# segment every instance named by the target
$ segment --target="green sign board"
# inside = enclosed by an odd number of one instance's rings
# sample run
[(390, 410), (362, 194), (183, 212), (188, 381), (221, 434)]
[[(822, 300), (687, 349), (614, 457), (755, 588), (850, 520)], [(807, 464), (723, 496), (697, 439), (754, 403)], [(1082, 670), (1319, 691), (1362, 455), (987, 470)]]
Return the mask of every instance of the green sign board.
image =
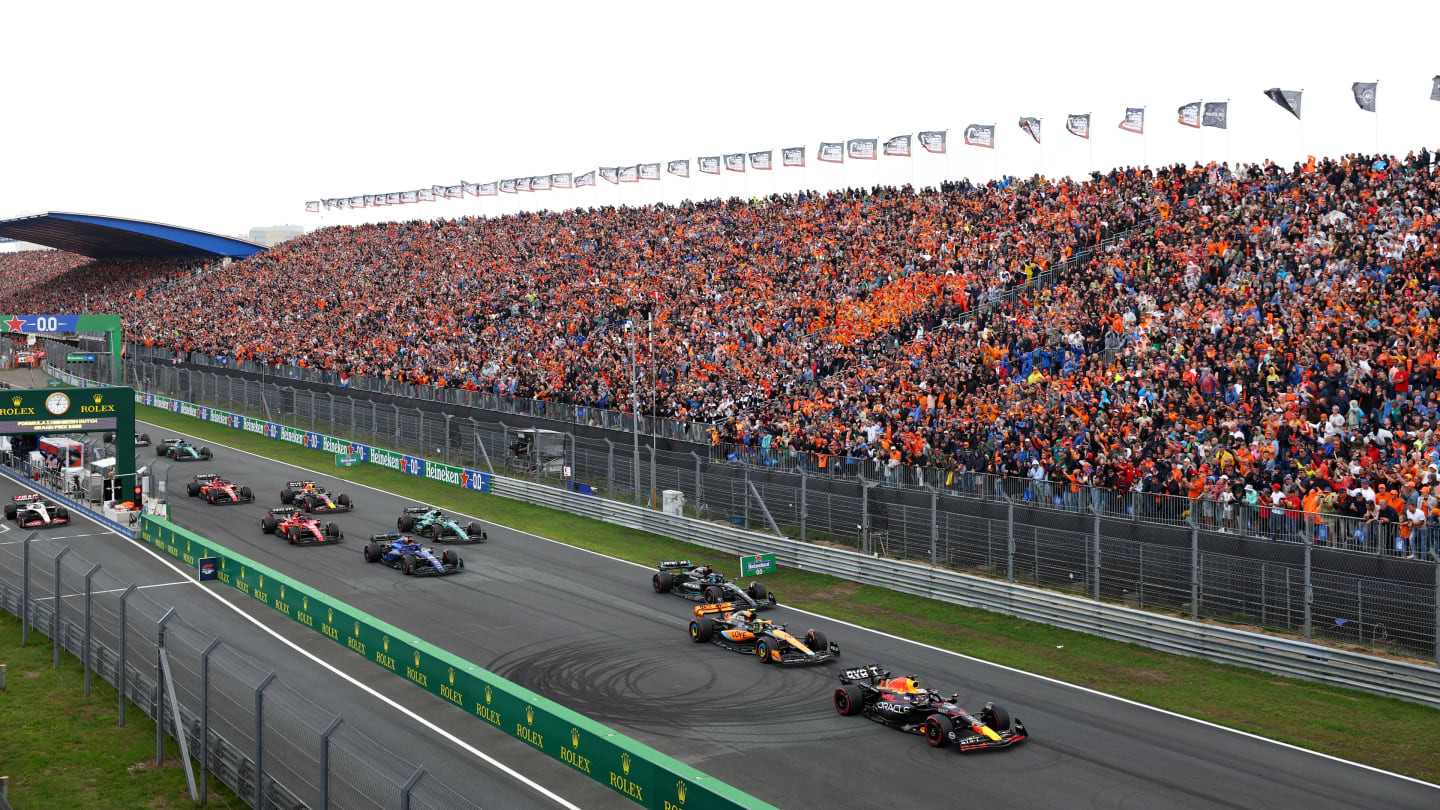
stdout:
[(47, 387), (52, 388), (57, 388), (64, 387), (65, 384), (62, 380), (51, 379), (46, 381)]
[(740, 557), (741, 576), (756, 576), (774, 572), (777, 566), (774, 552), (773, 553)]
[(334, 457), (336, 467), (349, 467), (361, 465), (362, 461), (360, 456), (356, 454), (351, 454), (337, 453)]
[(96, 361), (96, 353), (69, 352), (66, 356), (66, 362), (73, 363), (92, 363)]

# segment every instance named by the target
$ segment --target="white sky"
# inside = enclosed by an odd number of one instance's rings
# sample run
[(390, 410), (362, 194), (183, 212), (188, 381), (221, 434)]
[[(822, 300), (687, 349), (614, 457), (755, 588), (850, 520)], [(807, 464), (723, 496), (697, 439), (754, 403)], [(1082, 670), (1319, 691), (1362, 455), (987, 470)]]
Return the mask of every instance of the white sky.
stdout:
[[(1230, 131), (1203, 129), (1203, 159), (1282, 160), (1374, 149), (1376, 117), (1355, 106), (1349, 84), (1379, 79), (1379, 147), (1398, 154), (1440, 144), (1440, 103), (1427, 100), (1440, 64), (1433, 10), (1421, 2), (1313, 3), (1217, 2), (1023, 3), (582, 3), (298, 2), (192, 3), (10, 3), (3, 14), (0, 68), (6, 78), (0, 118), (0, 217), (52, 210), (135, 217), (230, 234), (273, 223), (322, 224), (512, 212), (525, 207), (657, 202), (748, 193), (915, 181), (1037, 172), (1043, 155), (1016, 124), (1021, 115), (1044, 118), (1043, 169), (1052, 176), (1132, 164), (1201, 158), (1201, 132), (1176, 124), (1175, 109), (1188, 101), (1230, 99)], [(582, 189), (316, 214), (303, 211), (308, 200), (678, 159), (691, 158), (692, 179)], [(836, 166), (815, 163), (817, 143), (934, 130), (950, 130), (950, 155), (889, 158)], [(776, 151), (773, 172), (696, 176), (696, 156), (769, 149)], [(1302, 125), (1261, 93), (1270, 86), (1305, 90)], [(965, 147), (960, 136), (969, 123), (997, 123), (997, 150)], [(1117, 130), (1126, 106), (1148, 106), (1146, 137)], [(1093, 112), (1091, 143), (1064, 132), (1065, 114)], [(809, 169), (779, 169), (780, 147), (806, 145)]]

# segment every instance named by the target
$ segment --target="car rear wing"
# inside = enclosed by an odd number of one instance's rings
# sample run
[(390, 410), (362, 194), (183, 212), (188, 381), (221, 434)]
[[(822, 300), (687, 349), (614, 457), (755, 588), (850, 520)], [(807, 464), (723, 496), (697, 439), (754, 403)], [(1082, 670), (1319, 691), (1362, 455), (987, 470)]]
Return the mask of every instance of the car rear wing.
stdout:
[(433, 510), (432, 508), (427, 506), (408, 506), (403, 508), (402, 514), (425, 514)]
[(847, 684), (858, 681), (868, 681), (872, 686), (880, 680), (890, 677), (890, 671), (882, 669), (876, 665), (869, 665), (864, 667), (848, 669), (838, 675), (841, 684)]
[(691, 560), (677, 560), (675, 561), (662, 561), (657, 565), (657, 569), (665, 570), (674, 569), (687, 569), (693, 567)]
[(220, 478), (219, 474), (213, 473), (202, 473), (194, 476), (194, 480), (201, 482), (210, 482), (218, 480)]
[(182, 443), (183, 439), (172, 437), (167, 437), (162, 439), (160, 443), (163, 445), (169, 445)]
[(272, 507), (269, 511), (272, 516), (289, 515), (297, 514), (301, 511), (299, 508), (292, 505), (283, 505)]
[(373, 534), (370, 536), (370, 540), (374, 541), (381, 540), (392, 541), (407, 537), (403, 533), (396, 532)]
[(734, 612), (738, 609), (734, 602), (720, 602), (722, 603), (705, 604), (701, 604), (694, 607), (693, 612), (696, 617), (702, 617), (714, 614), (728, 614)]
[(37, 493), (22, 493), (13, 496), (12, 500), (16, 502), (27, 502), (38, 501), (43, 497)]
[(299, 489), (316, 486), (316, 481), (290, 481), (285, 484), (286, 487), (292, 489)]

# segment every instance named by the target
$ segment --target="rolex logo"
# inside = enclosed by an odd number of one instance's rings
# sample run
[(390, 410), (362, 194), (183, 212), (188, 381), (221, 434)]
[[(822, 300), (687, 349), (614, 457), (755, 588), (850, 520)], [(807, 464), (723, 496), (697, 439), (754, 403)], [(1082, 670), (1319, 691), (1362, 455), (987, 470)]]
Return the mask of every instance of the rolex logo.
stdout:
[(578, 748), (580, 738), (580, 734), (577, 728), (572, 727), (570, 730), (572, 744), (572, 748)]
[(263, 588), (264, 586), (264, 578), (262, 573), (258, 578), (258, 587)]
[(685, 781), (681, 780), (676, 784), (677, 797), (682, 804), (685, 802), (687, 789), (687, 785)]
[(21, 405), (22, 399), (20, 396), (13, 396), (12, 399), (12, 404), (17, 407)]
[(280, 590), (280, 596), (282, 599), (285, 598), (286, 593), (285, 588), (282, 583)]
[(485, 703), (490, 704), (492, 700), (492, 687), (488, 685), (485, 688)]
[(622, 771), (624, 775), (628, 777), (631, 764), (631, 755), (627, 752), (623, 752), (621, 756)]
[(448, 673), (449, 684), (453, 686), (455, 679), (455, 671), (453, 667), (450, 667)]
[(99, 393), (93, 394), (93, 402), (96, 404), (101, 404), (103, 399), (103, 395)]
[(534, 711), (533, 706), (527, 705), (526, 710), (526, 720), (527, 724), (533, 724)]
[[(382, 637), (382, 647), (383, 651), (388, 653), (389, 640), (388, 635)], [(358, 633), (358, 621), (357, 623), (357, 635)]]
[(308, 597), (302, 597), (302, 610), (308, 610)]
[(415, 651), (414, 656), (415, 667), (419, 669), (421, 661), (421, 656), (419, 651)]

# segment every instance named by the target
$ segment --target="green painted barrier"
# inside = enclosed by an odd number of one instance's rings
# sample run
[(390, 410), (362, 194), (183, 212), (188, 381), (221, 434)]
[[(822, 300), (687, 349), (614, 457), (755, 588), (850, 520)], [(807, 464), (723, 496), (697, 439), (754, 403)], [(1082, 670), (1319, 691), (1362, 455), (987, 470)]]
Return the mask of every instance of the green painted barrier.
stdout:
[(502, 731), (525, 742), (647, 808), (659, 810), (717, 810), (773, 807), (685, 764), (329, 596), (162, 519), (145, 514), (139, 537), (146, 543), (192, 567), (203, 557), (218, 558), (217, 579), (342, 645), (387, 670), (414, 683)]

